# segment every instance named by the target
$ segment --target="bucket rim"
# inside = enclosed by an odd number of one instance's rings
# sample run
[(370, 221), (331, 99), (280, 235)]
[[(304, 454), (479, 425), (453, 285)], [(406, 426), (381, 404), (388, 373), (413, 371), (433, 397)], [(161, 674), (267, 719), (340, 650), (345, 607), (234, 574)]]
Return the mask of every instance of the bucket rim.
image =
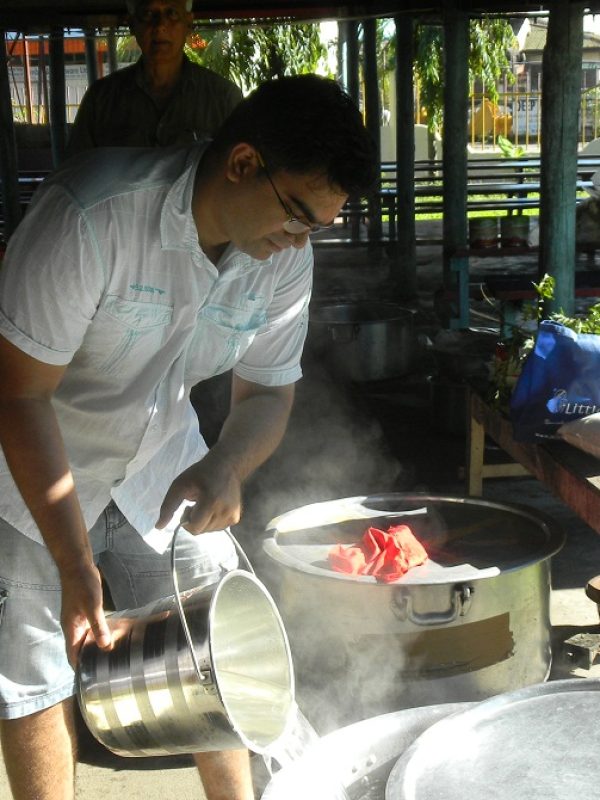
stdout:
[[(213, 676), (213, 683), (219, 700), (225, 710), (230, 726), (246, 748), (254, 753), (261, 754), (265, 753), (272, 744), (284, 734), (291, 724), (296, 701), (295, 694), (295, 675), (290, 644), (283, 620), (274, 599), (264, 584), (251, 572), (241, 569), (234, 569), (225, 573), (219, 580), (211, 597), (208, 613), (208, 647)], [(231, 711), (231, 707), (222, 689), (219, 677), (218, 658), (215, 658), (213, 633), (219, 597), (226, 585), (232, 581), (241, 579), (252, 584), (261, 592), (263, 597), (267, 602), (278, 626), (289, 670), (289, 692), (290, 700), (285, 720), (280, 733), (271, 741), (263, 745), (253, 740), (236, 724), (235, 715)], [(198, 675), (199, 681), (203, 683), (201, 675)]]

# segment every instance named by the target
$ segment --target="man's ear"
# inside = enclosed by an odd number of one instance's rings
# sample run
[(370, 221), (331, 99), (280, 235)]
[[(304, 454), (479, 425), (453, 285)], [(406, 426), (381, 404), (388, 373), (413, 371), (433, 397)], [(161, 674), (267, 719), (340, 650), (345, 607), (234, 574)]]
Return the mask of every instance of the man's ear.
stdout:
[(227, 177), (233, 182), (240, 182), (246, 178), (253, 177), (260, 168), (256, 149), (250, 143), (241, 142), (234, 145), (230, 151), (227, 161)]

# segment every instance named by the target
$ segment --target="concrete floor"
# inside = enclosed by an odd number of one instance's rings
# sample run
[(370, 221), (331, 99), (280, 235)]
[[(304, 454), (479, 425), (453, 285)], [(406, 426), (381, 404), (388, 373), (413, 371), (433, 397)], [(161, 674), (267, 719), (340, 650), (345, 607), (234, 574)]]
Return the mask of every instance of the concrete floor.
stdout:
[[(399, 380), (366, 386), (348, 385), (308, 354), (290, 429), (278, 453), (247, 485), (245, 517), (235, 533), (254, 563), (260, 578), (265, 565), (261, 555), (260, 543), (266, 523), (279, 513), (309, 502), (368, 493), (414, 491), (463, 495), (465, 490), (460, 468), (464, 465), (464, 436), (435, 417), (431, 392), (432, 363), (427, 344), (438, 328), (433, 299), (441, 278), (440, 248), (430, 247), (419, 251), (419, 300), (415, 304), (422, 347), (413, 370)], [(564, 641), (576, 633), (600, 633), (598, 610), (583, 592), (587, 580), (600, 572), (600, 537), (532, 478), (488, 480), (484, 485), (484, 498), (527, 505), (553, 516), (566, 532), (566, 545), (552, 561), (551, 621), (554, 658), (551, 679), (570, 677), (600, 677), (600, 658), (589, 668), (570, 659)], [(204, 797), (195, 770), (187, 757), (155, 759), (120, 759), (99, 748), (83, 730), (76, 798), (83, 800), (122, 796), (132, 800), (198, 800)], [(349, 251), (318, 250), (316, 257), (315, 301), (385, 297), (394, 271), (393, 263), (383, 254)], [(0, 762), (0, 797), (10, 797), (6, 776)]]

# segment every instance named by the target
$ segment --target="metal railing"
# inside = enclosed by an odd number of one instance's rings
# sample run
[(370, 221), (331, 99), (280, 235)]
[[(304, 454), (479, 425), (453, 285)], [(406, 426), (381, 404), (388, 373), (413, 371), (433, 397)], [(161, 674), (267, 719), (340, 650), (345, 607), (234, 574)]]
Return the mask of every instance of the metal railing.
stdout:
[[(520, 91), (516, 89), (499, 92), (497, 102), (493, 103), (483, 92), (472, 92), (469, 99), (468, 122), (469, 142), (473, 148), (485, 149), (489, 147), (497, 148), (499, 136), (526, 150), (539, 149), (541, 142), (542, 99), (541, 91)], [(580, 144), (585, 144), (600, 136), (600, 85), (582, 91), (580, 113)], [(13, 97), (13, 119), (18, 122), (30, 122), (34, 124), (48, 124), (48, 114), (44, 99), (40, 98), (29, 108)], [(83, 91), (67, 98), (67, 123), (74, 120)], [(421, 121), (417, 112), (415, 122)]]
[[(482, 92), (471, 94), (469, 113), (469, 140), (472, 147), (498, 146), (499, 136), (509, 140), (515, 147), (523, 146), (525, 150), (539, 149), (541, 143), (542, 91), (520, 91), (516, 89), (500, 92), (496, 103), (492, 103)], [(579, 120), (579, 143), (584, 145), (600, 136), (600, 85), (589, 89), (582, 90)]]

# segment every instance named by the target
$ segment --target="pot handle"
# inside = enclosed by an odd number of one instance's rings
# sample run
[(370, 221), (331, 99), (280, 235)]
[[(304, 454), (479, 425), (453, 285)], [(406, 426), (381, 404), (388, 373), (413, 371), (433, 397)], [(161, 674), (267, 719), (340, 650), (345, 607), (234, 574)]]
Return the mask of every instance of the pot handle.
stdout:
[(450, 608), (444, 612), (432, 612), (420, 615), (413, 610), (412, 593), (407, 588), (399, 588), (393, 596), (390, 604), (393, 613), (400, 621), (409, 621), (418, 626), (430, 626), (447, 624), (454, 621), (459, 617), (467, 614), (471, 604), (473, 592), (473, 587), (466, 585), (458, 585), (453, 587)]
[(358, 338), (360, 331), (360, 324), (346, 324), (344, 325), (334, 325), (329, 328), (332, 340), (335, 342), (350, 342)]

